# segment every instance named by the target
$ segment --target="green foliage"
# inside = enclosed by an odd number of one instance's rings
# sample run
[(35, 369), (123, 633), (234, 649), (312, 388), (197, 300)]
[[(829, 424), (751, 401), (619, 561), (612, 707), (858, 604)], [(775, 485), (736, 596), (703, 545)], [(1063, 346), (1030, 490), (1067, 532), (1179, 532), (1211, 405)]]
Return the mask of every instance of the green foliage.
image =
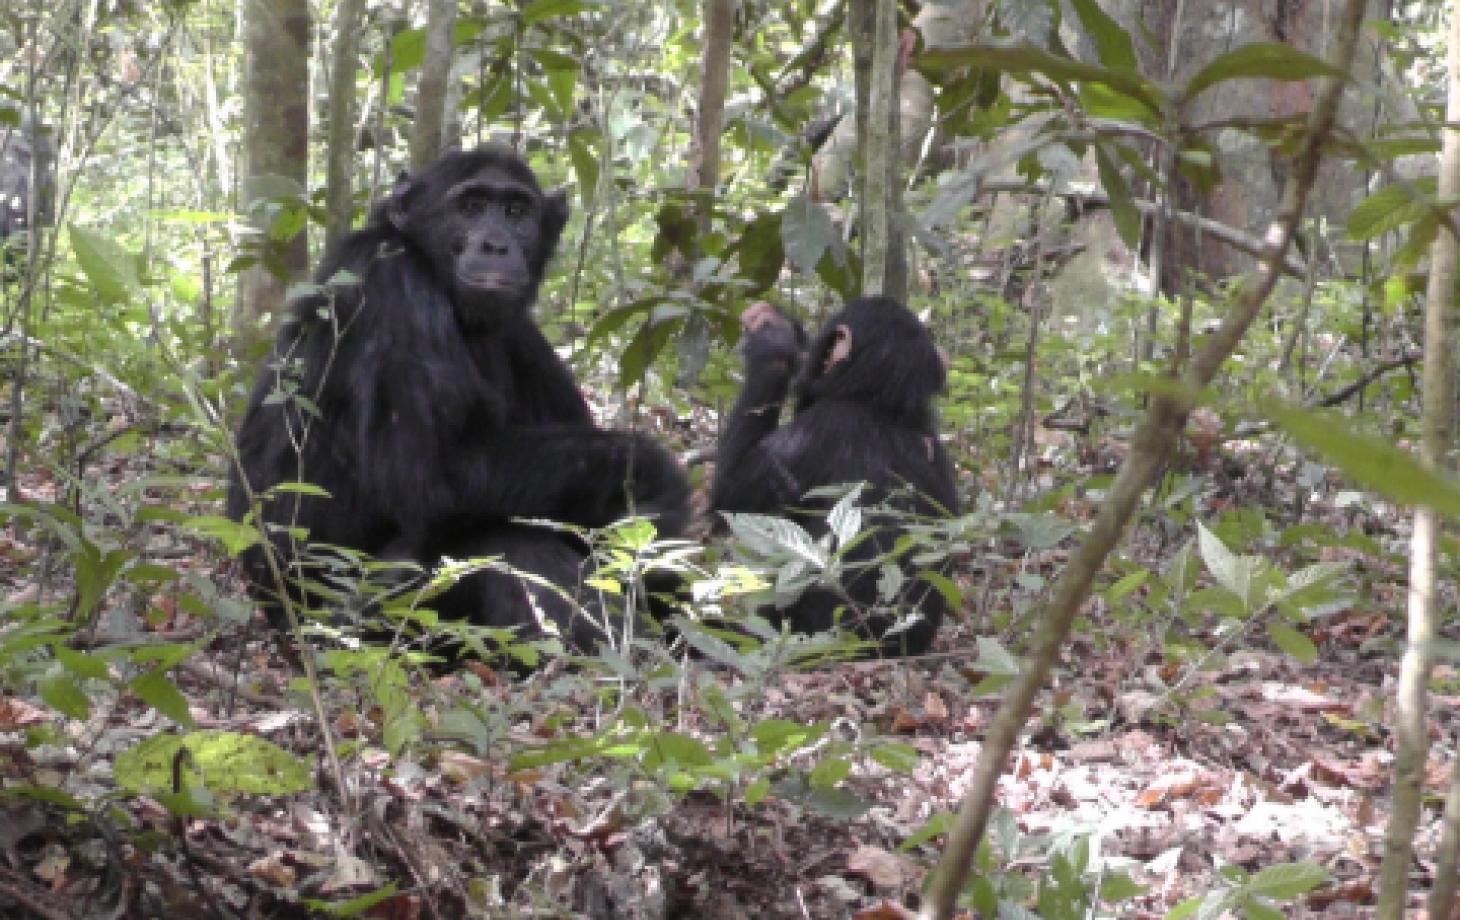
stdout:
[(175, 735), (156, 735), (117, 755), (114, 770), (118, 785), (131, 792), (153, 795), (160, 793), (186, 794), (191, 789), (203, 788), (209, 793), (263, 795), (287, 795), (313, 789), (313, 762), (295, 756), (263, 738), (226, 731), (204, 731)]
[(1287, 915), (1273, 903), (1293, 901), (1328, 881), (1330, 876), (1322, 867), (1310, 862), (1274, 865), (1251, 875), (1237, 866), (1226, 866), (1220, 871), (1222, 883), (1206, 895), (1188, 900), (1165, 914), (1166, 920), (1175, 920), (1216, 918), (1230, 913), (1253, 920), (1278, 920)]

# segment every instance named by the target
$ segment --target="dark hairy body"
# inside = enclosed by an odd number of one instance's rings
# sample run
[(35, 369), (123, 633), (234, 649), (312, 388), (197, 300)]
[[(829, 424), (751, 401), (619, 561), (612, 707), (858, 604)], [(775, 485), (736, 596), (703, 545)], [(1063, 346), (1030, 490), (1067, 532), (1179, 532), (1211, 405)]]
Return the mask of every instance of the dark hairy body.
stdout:
[[(877, 653), (888, 657), (926, 652), (946, 612), (946, 599), (921, 578), (909, 552), (889, 560), (900, 533), (899, 516), (938, 518), (957, 515), (959, 505), (951, 463), (938, 439), (933, 399), (945, 387), (945, 360), (920, 322), (903, 306), (887, 297), (854, 299), (830, 319), (810, 343), (798, 324), (765, 303), (751, 306), (743, 316), (745, 382), (720, 443), (710, 503), (715, 511), (785, 514), (817, 536), (826, 532), (825, 514), (832, 500), (805, 496), (818, 487), (865, 482), (870, 533), (848, 552), (846, 575), (838, 586), (810, 588), (789, 606), (763, 610), (771, 621), (808, 634), (840, 626), (875, 644)], [(899, 565), (906, 580), (895, 598), (882, 597), (878, 587), (879, 569), (888, 563)], [(781, 424), (782, 405), (794, 391), (795, 411), (788, 422)], [(891, 628), (909, 614), (917, 614), (907, 628)], [(878, 514), (869, 506), (880, 506), (893, 512)]]

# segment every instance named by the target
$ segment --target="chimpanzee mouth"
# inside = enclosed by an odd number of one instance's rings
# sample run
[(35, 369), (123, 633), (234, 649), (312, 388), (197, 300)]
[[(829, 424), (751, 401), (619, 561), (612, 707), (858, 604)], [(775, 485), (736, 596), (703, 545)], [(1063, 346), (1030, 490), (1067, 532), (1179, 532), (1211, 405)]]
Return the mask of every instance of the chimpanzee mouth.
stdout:
[(458, 283), (464, 288), (471, 291), (487, 293), (509, 292), (516, 290), (517, 286), (505, 274), (494, 272), (469, 274), (463, 273), (458, 276)]

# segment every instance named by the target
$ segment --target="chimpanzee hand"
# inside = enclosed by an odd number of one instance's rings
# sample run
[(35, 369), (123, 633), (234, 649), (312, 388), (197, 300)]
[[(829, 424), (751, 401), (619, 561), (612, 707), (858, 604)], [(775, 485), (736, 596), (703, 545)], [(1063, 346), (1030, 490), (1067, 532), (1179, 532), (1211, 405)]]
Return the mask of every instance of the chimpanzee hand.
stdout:
[(761, 365), (766, 362), (783, 361), (789, 370), (794, 370), (799, 364), (807, 344), (807, 336), (801, 325), (766, 302), (760, 301), (753, 304), (744, 311), (741, 317), (741, 323), (744, 330), (743, 347), (747, 365)]

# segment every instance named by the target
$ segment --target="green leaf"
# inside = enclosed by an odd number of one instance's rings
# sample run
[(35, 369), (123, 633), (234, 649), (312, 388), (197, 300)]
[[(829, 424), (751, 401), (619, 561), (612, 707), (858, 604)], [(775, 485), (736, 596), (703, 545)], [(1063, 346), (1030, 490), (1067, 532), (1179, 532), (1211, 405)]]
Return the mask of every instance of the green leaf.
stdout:
[(778, 278), (786, 257), (781, 234), (782, 216), (774, 212), (766, 212), (759, 215), (746, 227), (741, 236), (727, 251), (727, 257), (732, 253), (738, 256), (739, 272), (752, 283), (748, 293), (753, 294), (762, 292), (770, 287)]
[(577, 180), (580, 200), (585, 210), (590, 208), (596, 195), (600, 174), (600, 159), (602, 155), (603, 143), (602, 135), (595, 129), (580, 126), (571, 132), (568, 139), (569, 153)]
[(257, 795), (288, 795), (313, 789), (313, 759), (300, 759), (263, 738), (228, 731), (207, 731), (178, 735), (157, 735), (118, 755), (113, 766), (118, 786), (140, 794), (173, 790), (174, 762), (180, 755), (188, 759), (195, 778), (211, 791)]
[(785, 255), (797, 269), (806, 274), (814, 273), (823, 255), (832, 244), (835, 229), (830, 216), (823, 206), (805, 194), (796, 197), (788, 204), (782, 218), (781, 227), (781, 239)]
[(1260, 558), (1232, 553), (1220, 539), (1198, 521), (1198, 547), (1204, 562), (1218, 584), (1242, 603), (1244, 612), (1251, 612), (1253, 583), (1261, 562)]
[(704, 743), (693, 737), (678, 732), (662, 731), (650, 736), (642, 759), (645, 767), (651, 769), (668, 764), (676, 764), (683, 767), (702, 767), (713, 763), (713, 756)]
[(1122, 872), (1115, 872), (1103, 876), (1100, 883), (1099, 896), (1102, 901), (1115, 903), (1141, 895), (1147, 892), (1148, 888), (1133, 881), (1130, 876)]
[(1419, 179), (1412, 184), (1396, 184), (1383, 187), (1359, 202), (1350, 212), (1347, 220), (1346, 231), (1350, 238), (1360, 240), (1372, 239), (1416, 221), (1428, 213), (1430, 206), (1429, 199), (1437, 192), (1434, 178)]
[(191, 726), (193, 722), (186, 699), (177, 688), (167, 677), (164, 668), (159, 667), (148, 671), (131, 682), (129, 687), (139, 698), (170, 719), (182, 725)]
[(1280, 899), (1289, 900), (1305, 894), (1330, 880), (1330, 874), (1320, 865), (1310, 862), (1301, 862), (1272, 866), (1262, 870), (1252, 877), (1244, 887), (1251, 894)]
[(69, 672), (83, 678), (106, 680), (109, 676), (107, 663), (102, 659), (84, 652), (74, 650), (58, 644), (53, 648), (57, 661)]
[(819, 571), (829, 566), (829, 556), (810, 534), (796, 522), (774, 516), (748, 513), (724, 513), (724, 517), (736, 539), (757, 555), (772, 557), (789, 556), (803, 560)]
[(38, 682), (38, 690), (41, 698), (48, 706), (69, 717), (80, 720), (86, 719), (90, 712), (89, 697), (83, 692), (74, 676), (59, 667), (54, 667)]
[(809, 782), (814, 788), (823, 789), (831, 789), (842, 783), (850, 773), (852, 765), (849, 759), (841, 757), (832, 757), (821, 761), (812, 770), (809, 776)]
[(189, 519), (182, 524), (185, 529), (219, 541), (230, 557), (235, 557), (249, 547), (260, 541), (260, 535), (256, 527), (216, 515), (204, 515)]
[(1269, 637), (1277, 647), (1303, 664), (1309, 665), (1317, 661), (1318, 651), (1312, 640), (1298, 630), (1281, 623), (1271, 623), (1266, 627)]
[(1345, 77), (1344, 71), (1324, 61), (1284, 43), (1271, 42), (1244, 45), (1211, 61), (1194, 76), (1185, 89), (1185, 97), (1190, 99), (1218, 83), (1233, 79), (1252, 78), (1264, 78), (1282, 81), (1294, 81), (1320, 77)]
[(112, 240), (72, 223), (68, 228), (70, 241), (78, 261), (91, 286), (104, 301), (114, 303), (128, 300), (141, 289), (137, 269), (137, 257), (125, 251)]
[(746, 787), (743, 798), (747, 806), (753, 807), (763, 801), (770, 788), (769, 778), (761, 777)]
[(979, 637), (977, 641), (978, 654), (972, 666), (975, 670), (998, 676), (1016, 676), (1020, 671), (1018, 662), (1014, 657), (998, 640), (991, 637)]
[(755, 724), (751, 729), (751, 736), (755, 741), (757, 749), (764, 758), (768, 759), (778, 754), (795, 750), (815, 741), (825, 734), (828, 726), (823, 722), (807, 724), (778, 719), (768, 719)]
[(1097, 143), (1094, 148), (1100, 181), (1108, 196), (1115, 225), (1122, 239), (1131, 250), (1135, 251), (1139, 244), (1142, 218), (1129, 193), (1129, 189), (1115, 161), (1107, 152), (1103, 143)]
[(1322, 456), (1360, 486), (1372, 490), (1397, 503), (1412, 507), (1425, 506), (1450, 519), (1460, 520), (1460, 485), (1453, 478), (1426, 468), (1415, 458), (1388, 441), (1356, 431), (1349, 420), (1336, 413), (1295, 408), (1269, 400), (1261, 407), (1265, 415), (1291, 435), (1304, 449)]
[(1070, 0), (1083, 28), (1095, 44), (1098, 58), (1105, 66), (1134, 72), (1137, 68), (1137, 61), (1130, 35), (1093, 0)]
[(919, 752), (911, 745), (899, 742), (878, 744), (868, 750), (868, 755), (873, 761), (886, 768), (895, 772), (909, 774), (913, 772), (920, 760)]

